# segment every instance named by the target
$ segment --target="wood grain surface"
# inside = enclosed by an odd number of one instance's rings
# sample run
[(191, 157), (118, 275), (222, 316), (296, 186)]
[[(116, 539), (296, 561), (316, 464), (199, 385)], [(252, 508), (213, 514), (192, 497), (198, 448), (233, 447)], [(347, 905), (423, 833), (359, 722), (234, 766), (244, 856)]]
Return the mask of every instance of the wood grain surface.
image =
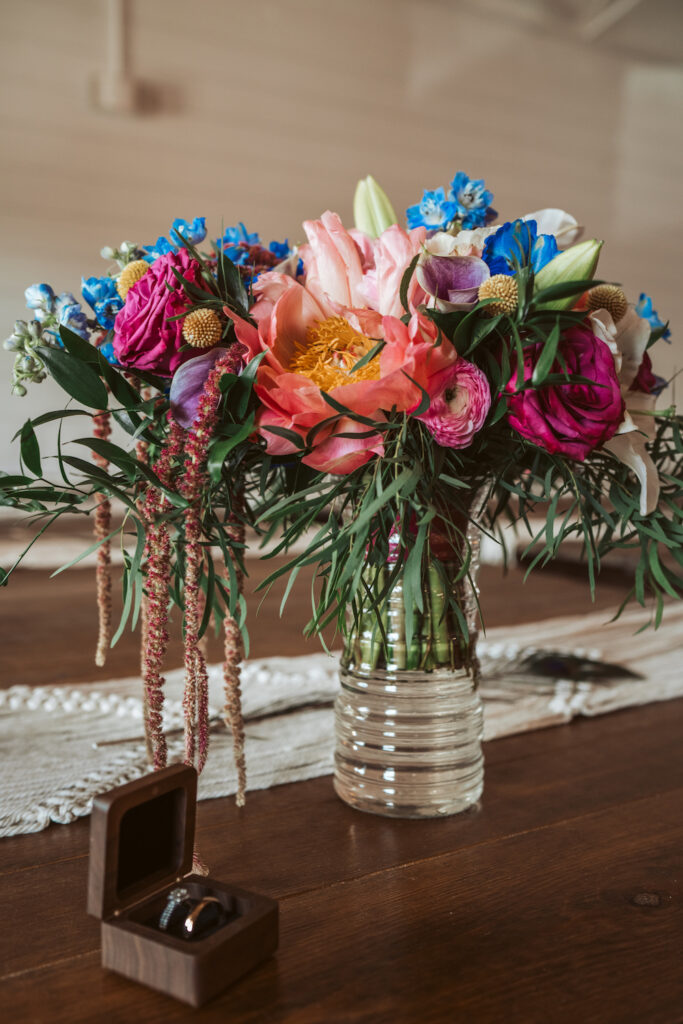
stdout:
[[(99, 923), (86, 915), (88, 820), (0, 843), (0, 889), (7, 928), (0, 930), (0, 967), (3, 1019), (38, 1022), (281, 1021), (308, 1024), (335, 1022), (613, 1022), (617, 1024), (679, 1024), (683, 1017), (683, 760), (680, 755), (683, 701), (675, 701), (495, 741), (486, 745), (486, 785), (481, 808), (466, 815), (433, 822), (393, 821), (356, 813), (336, 800), (329, 777), (251, 794), (241, 812), (229, 798), (199, 804), (197, 842), (214, 878), (278, 898), (281, 910), (280, 952), (203, 1009), (195, 1011), (100, 968)], [(25, 572), (2, 595), (2, 684), (97, 679), (86, 639), (94, 633), (90, 572), (73, 572), (47, 586), (45, 573)], [(586, 587), (573, 570), (539, 574), (523, 587), (516, 572), (501, 581), (498, 570), (484, 569), (481, 586), (490, 624), (515, 623), (587, 607)], [(253, 624), (253, 655), (302, 653), (296, 628), (277, 619), (278, 597), (272, 595)], [(136, 672), (135, 638), (125, 638), (103, 673), (108, 677)], [(599, 599), (605, 607), (618, 601), (624, 582), (616, 576), (602, 587)], [(291, 616), (305, 621), (307, 588), (302, 580)]]

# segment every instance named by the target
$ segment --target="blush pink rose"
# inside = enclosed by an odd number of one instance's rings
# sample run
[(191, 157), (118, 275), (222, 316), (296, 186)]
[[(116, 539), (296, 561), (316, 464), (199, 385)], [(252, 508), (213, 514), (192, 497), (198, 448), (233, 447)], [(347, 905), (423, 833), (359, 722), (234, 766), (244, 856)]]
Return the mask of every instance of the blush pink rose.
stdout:
[[(568, 373), (588, 378), (592, 383), (552, 384), (515, 393), (518, 387), (516, 370), (507, 386), (509, 424), (521, 435), (552, 454), (559, 454), (580, 461), (615, 434), (624, 417), (624, 404), (613, 356), (607, 344), (592, 333), (588, 326), (580, 324), (563, 331), (558, 349)], [(530, 381), (543, 346), (539, 343), (524, 349), (524, 382)], [(562, 373), (562, 366), (558, 359), (551, 369), (551, 373)]]
[(443, 447), (459, 449), (467, 447), (472, 443), (475, 434), (482, 428), (491, 406), (491, 398), (489, 384), (485, 374), (476, 366), (461, 358), (431, 378), (428, 388), (431, 400), (428, 410), (418, 418), (425, 424), (437, 443)]
[(140, 280), (130, 288), (123, 307), (115, 318), (113, 347), (117, 360), (123, 366), (149, 371), (169, 378), (181, 364), (201, 353), (201, 349), (186, 348), (183, 353), (182, 320), (168, 320), (189, 308), (191, 304), (173, 272), (173, 268), (179, 271), (184, 279), (199, 288), (204, 288), (200, 264), (184, 249), (158, 257)]

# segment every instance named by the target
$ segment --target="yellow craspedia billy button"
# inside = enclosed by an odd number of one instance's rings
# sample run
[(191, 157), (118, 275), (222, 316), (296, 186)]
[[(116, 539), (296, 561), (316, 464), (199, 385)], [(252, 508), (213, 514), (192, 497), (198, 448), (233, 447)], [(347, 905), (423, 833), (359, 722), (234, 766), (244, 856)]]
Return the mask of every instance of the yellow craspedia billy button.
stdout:
[(511, 315), (516, 309), (518, 305), (518, 288), (516, 279), (511, 276), (499, 274), (491, 277), (479, 287), (478, 296), (479, 300), (492, 298), (497, 301), (488, 304), (482, 311), (484, 315), (492, 317), (504, 314)]
[(216, 344), (221, 340), (223, 329), (219, 316), (210, 308), (200, 308), (188, 314), (183, 321), (183, 338), (189, 345), (199, 348), (208, 348)]
[(628, 302), (622, 289), (616, 285), (605, 284), (593, 287), (588, 292), (588, 310), (607, 309), (616, 324), (623, 318), (628, 310)]
[(149, 268), (149, 264), (144, 260), (134, 260), (126, 265), (122, 270), (117, 280), (116, 287), (121, 298), (125, 301), (127, 294), (131, 287), (135, 284), (142, 278)]

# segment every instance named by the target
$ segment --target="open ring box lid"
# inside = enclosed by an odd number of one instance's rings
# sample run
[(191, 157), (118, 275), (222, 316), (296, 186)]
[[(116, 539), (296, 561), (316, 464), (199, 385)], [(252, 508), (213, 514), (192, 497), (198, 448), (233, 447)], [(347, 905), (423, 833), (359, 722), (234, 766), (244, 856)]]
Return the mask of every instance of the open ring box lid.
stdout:
[[(192, 866), (196, 812), (197, 774), (193, 767), (174, 765), (95, 797), (91, 819), (88, 912), (102, 920), (102, 965), (198, 1007), (273, 953), (278, 942), (278, 909), (276, 901), (200, 875), (186, 875)], [(194, 942), (161, 931), (157, 925), (170, 891), (179, 884), (188, 889), (193, 900), (209, 895), (220, 900), (229, 917), (226, 924)]]

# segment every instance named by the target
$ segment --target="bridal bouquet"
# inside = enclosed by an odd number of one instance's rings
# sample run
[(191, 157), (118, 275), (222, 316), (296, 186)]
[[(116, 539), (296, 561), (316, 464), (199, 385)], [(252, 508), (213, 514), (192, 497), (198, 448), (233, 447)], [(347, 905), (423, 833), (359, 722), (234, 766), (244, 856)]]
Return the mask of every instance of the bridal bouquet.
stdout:
[[(18, 321), (5, 347), (15, 353), (13, 393), (51, 375), (66, 394), (65, 408), (27, 420), (19, 434), (23, 472), (0, 477), (0, 501), (42, 521), (41, 532), (63, 513), (94, 517), (100, 623), (97, 664), (128, 623), (142, 622), (142, 663), (150, 754), (157, 767), (167, 759), (162, 723), (163, 667), (171, 606), (182, 611), (185, 646), (186, 760), (201, 769), (207, 754), (207, 672), (199, 639), (213, 623), (225, 636), (226, 713), (236, 741), (241, 800), (245, 783), (238, 669), (246, 634), (242, 588), (246, 526), (274, 543), (268, 557), (298, 547), (265, 583), (287, 576), (285, 600), (300, 569), (316, 568), (309, 633), (336, 621), (366, 665), (425, 671), (472, 664), (474, 528), (495, 534), (504, 522), (521, 520), (530, 530), (531, 566), (551, 560), (569, 536), (582, 539), (591, 587), (606, 552), (618, 547), (634, 553), (633, 596), (643, 607), (651, 598), (655, 625), (660, 623), (666, 596), (679, 597), (682, 535), (681, 420), (673, 407), (654, 408), (667, 383), (652, 372), (650, 347), (670, 334), (645, 295), (631, 303), (620, 287), (595, 277), (602, 241), (580, 241), (577, 221), (558, 209), (541, 210), (498, 224), (485, 184), (458, 171), (448, 187), (425, 192), (400, 225), (387, 197), (371, 177), (360, 182), (354, 199), (355, 227), (347, 228), (334, 212), (303, 223), (303, 244), (264, 243), (240, 223), (208, 241), (204, 218), (174, 221), (168, 235), (147, 246), (129, 242), (101, 251), (110, 266), (102, 276), (82, 280), (83, 301), (39, 283), (25, 292), (33, 320)], [(123, 617), (112, 637), (109, 553), (117, 535), (123, 547)], [(61, 442), (61, 422), (79, 416), (91, 429), (68, 445)], [(38, 438), (41, 428), (58, 422), (59, 429), (48, 470)], [(111, 500), (118, 501), (125, 514), (113, 524)], [(529, 513), (541, 511), (544, 523), (533, 528)], [(128, 442), (112, 441), (112, 424)]]

